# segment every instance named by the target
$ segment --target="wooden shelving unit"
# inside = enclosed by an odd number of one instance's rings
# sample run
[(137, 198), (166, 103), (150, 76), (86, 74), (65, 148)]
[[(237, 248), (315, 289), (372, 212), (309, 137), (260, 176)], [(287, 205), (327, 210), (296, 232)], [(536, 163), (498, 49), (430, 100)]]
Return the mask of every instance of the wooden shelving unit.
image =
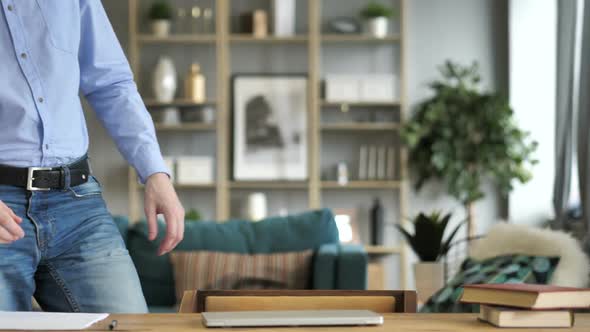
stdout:
[(177, 34), (171, 35), (167, 37), (158, 37), (147, 34), (137, 35), (137, 42), (145, 44), (212, 44), (217, 41), (217, 37), (214, 35), (203, 35), (181, 34)]
[(325, 131), (394, 131), (399, 129), (399, 124), (395, 123), (325, 123), (321, 125), (321, 129)]
[(321, 41), (328, 43), (377, 43), (387, 43), (398, 42), (402, 39), (399, 35), (393, 35), (382, 38), (376, 38), (371, 36), (365, 35), (358, 35), (336, 34), (325, 34), (321, 36)]
[(307, 36), (303, 35), (299, 36), (286, 37), (282, 37), (270, 36), (262, 38), (256, 38), (251, 35), (247, 34), (233, 34), (229, 37), (231, 42), (240, 43), (306, 43), (308, 40)]
[(171, 125), (155, 124), (155, 129), (159, 131), (216, 131), (216, 124), (194, 123), (183, 123), (176, 125)]
[[(214, 53), (216, 94), (213, 100), (200, 104), (181, 99), (168, 103), (162, 103), (152, 100), (145, 100), (147, 107), (154, 110), (172, 106), (182, 108), (198, 108), (211, 105), (216, 111), (215, 124), (187, 123), (175, 126), (156, 125), (157, 131), (166, 131), (168, 136), (178, 132), (209, 132), (215, 137), (215, 162), (216, 174), (215, 183), (206, 185), (175, 185), (178, 190), (195, 190), (214, 191), (216, 219), (221, 221), (229, 218), (232, 191), (276, 190), (299, 191), (306, 193), (308, 209), (322, 208), (322, 197), (336, 191), (365, 191), (394, 192), (396, 201), (391, 204), (399, 207), (397, 218), (401, 224), (406, 216), (406, 173), (407, 155), (403, 148), (399, 147), (399, 179), (383, 181), (352, 181), (343, 186), (333, 181), (322, 181), (320, 173), (323, 136), (353, 131), (356, 136), (371, 133), (397, 135), (407, 110), (406, 89), (405, 50), (406, 0), (392, 1), (399, 11), (399, 32), (381, 39), (363, 35), (339, 35), (322, 33), (322, 6), (326, 0), (307, 0), (307, 26), (305, 33), (289, 37), (277, 37), (255, 38), (249, 35), (231, 33), (230, 16), (233, 0), (214, 0), (215, 16), (215, 34), (173, 34), (168, 37), (155, 37), (140, 31), (140, 0), (129, 0), (129, 56), (136, 80), (141, 81), (144, 74), (140, 72), (143, 48), (148, 45), (153, 53), (154, 45), (181, 47), (186, 47), (188, 57), (192, 51), (207, 49)], [(272, 47), (286, 45), (290, 47), (303, 47), (307, 55), (308, 104), (308, 180), (303, 182), (266, 182), (262, 181), (244, 182), (233, 181), (231, 177), (231, 119), (230, 112), (232, 63), (231, 59), (232, 47), (243, 44), (259, 47)], [(321, 98), (322, 64), (322, 48), (327, 47), (339, 47), (343, 45), (373, 49), (381, 47), (397, 47), (400, 55), (392, 57), (399, 79), (399, 100), (382, 102), (328, 102)], [(360, 108), (399, 111), (399, 121), (384, 123), (321, 123), (322, 111), (335, 108), (342, 110)], [(400, 262), (401, 288), (406, 286), (406, 245), (397, 247), (365, 247), (372, 258), (399, 254)], [(131, 168), (128, 183), (131, 220), (139, 220), (142, 214), (140, 188), (135, 171)], [(373, 259), (372, 266), (377, 263)]]

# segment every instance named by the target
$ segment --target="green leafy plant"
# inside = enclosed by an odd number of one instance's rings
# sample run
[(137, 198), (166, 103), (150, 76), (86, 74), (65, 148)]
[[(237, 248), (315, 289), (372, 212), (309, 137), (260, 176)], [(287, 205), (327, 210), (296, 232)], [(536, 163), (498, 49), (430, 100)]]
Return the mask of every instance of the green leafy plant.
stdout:
[(390, 18), (396, 15), (394, 9), (393, 9), (375, 1), (371, 1), (360, 13), (363, 18), (368, 19), (383, 17)]
[(154, 2), (150, 8), (149, 13), (149, 18), (152, 20), (171, 20), (173, 17), (173, 9), (171, 5), (167, 1), (163, 0), (159, 0)]
[(440, 69), (443, 78), (429, 84), (435, 95), (419, 105), (412, 117), (402, 129), (401, 136), (409, 148), (409, 161), (417, 179), (415, 189), (420, 189), (425, 182), (431, 179), (438, 179), (446, 182), (447, 190), (466, 207), (469, 222), (467, 231), (470, 236), (474, 234), (473, 202), (483, 198), (482, 181), (489, 180), (495, 183), (502, 195), (507, 196), (512, 189), (514, 180), (524, 183), (530, 180), (532, 176), (530, 169), (537, 161), (533, 159), (533, 154), (537, 147), (537, 143), (529, 139), (529, 134), (517, 126), (507, 99), (499, 94), (480, 92), (479, 85), (481, 79), (477, 62), (470, 66), (463, 66), (448, 61)]
[(195, 209), (190, 209), (185, 215), (185, 220), (188, 221), (198, 221), (202, 220), (202, 217), (200, 213)]
[(444, 234), (452, 215), (451, 213), (441, 216), (441, 212), (434, 212), (429, 215), (421, 213), (413, 219), (414, 230), (414, 234), (411, 234), (401, 226), (396, 224), (396, 226), (421, 261), (426, 262), (434, 262), (445, 255), (448, 251), (453, 239), (464, 222), (459, 223), (446, 239), (447, 240), (443, 240)]

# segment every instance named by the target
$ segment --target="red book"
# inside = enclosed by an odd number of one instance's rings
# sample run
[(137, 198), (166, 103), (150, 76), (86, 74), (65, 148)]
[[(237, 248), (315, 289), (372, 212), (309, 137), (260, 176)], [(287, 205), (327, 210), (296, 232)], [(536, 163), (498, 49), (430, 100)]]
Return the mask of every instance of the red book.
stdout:
[(533, 309), (587, 308), (590, 307), (590, 289), (563, 287), (546, 285), (524, 284), (482, 284), (480, 285), (468, 285), (464, 286), (464, 291), (461, 298), (461, 302), (474, 303), (493, 305)]

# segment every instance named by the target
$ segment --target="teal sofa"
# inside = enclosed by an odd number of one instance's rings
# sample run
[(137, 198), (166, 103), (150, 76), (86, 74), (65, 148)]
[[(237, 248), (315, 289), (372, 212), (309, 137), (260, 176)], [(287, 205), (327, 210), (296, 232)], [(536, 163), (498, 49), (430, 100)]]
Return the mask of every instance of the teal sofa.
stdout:
[[(324, 209), (285, 217), (272, 217), (256, 223), (242, 220), (234, 220), (223, 223), (197, 221), (186, 221), (184, 239), (175, 250), (182, 251), (216, 251), (249, 254), (264, 254), (314, 249), (311, 276), (310, 289), (366, 289), (368, 256), (361, 245), (339, 245), (338, 231), (331, 210)], [(156, 256), (157, 249), (165, 234), (165, 226), (161, 222), (159, 226), (159, 235), (154, 242), (148, 240), (147, 224), (143, 220), (130, 228), (128, 220), (123, 217), (114, 217), (122, 234), (138, 272), (146, 300), (152, 312), (172, 311), (178, 300), (175, 295), (173, 271), (168, 255)]]

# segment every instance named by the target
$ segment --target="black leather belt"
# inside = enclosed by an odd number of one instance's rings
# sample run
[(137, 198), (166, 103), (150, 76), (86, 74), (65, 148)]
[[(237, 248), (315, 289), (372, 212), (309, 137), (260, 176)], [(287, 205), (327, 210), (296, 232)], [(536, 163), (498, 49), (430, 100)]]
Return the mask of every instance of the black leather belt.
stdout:
[(37, 167), (21, 168), (4, 165), (0, 165), (0, 184), (20, 187), (25, 188), (30, 191), (46, 191), (54, 189), (59, 190), (66, 188), (69, 172), (69, 186), (76, 186), (87, 182), (91, 173), (88, 159), (85, 155), (84, 157), (68, 165), (57, 167)]

